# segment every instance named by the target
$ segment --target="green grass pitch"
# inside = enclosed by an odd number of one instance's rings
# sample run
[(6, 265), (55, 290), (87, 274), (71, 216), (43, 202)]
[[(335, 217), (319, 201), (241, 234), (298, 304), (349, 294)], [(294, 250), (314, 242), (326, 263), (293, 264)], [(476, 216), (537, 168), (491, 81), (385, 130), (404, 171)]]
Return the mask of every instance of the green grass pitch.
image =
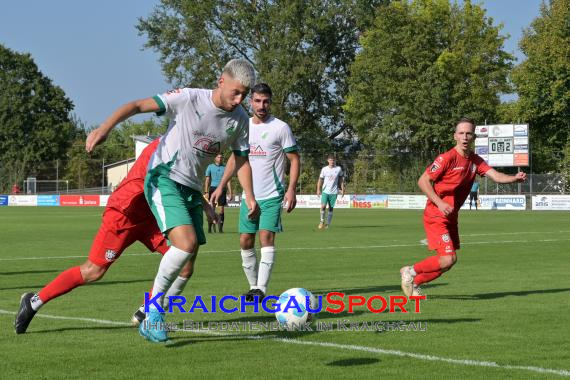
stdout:
[[(138, 243), (126, 251), (99, 283), (81, 287), (45, 305), (32, 322), (26, 335), (14, 335), (13, 321), (21, 293), (38, 290), (65, 269), (83, 263), (100, 222), (101, 208), (1, 207), (0, 212), (0, 341), (1, 378), (226, 378), (230, 379), (389, 378), (423, 379), (492, 378), (561, 378), (570, 375), (570, 212), (527, 212), (463, 211), (460, 216), (461, 248), (455, 268), (424, 289), (428, 299), (422, 303), (421, 314), (388, 313), (374, 314), (359, 306), (353, 314), (321, 313), (319, 321), (336, 324), (338, 319), (353, 322), (406, 321), (427, 322), (427, 331), (315, 331), (311, 332), (263, 331), (219, 331), (209, 334), (184, 331), (172, 333), (169, 344), (151, 344), (139, 336), (137, 330), (129, 326), (130, 317), (151, 286), (160, 257), (149, 253)], [(422, 259), (428, 252), (420, 243), (424, 236), (420, 211), (376, 210), (336, 210), (331, 229), (318, 231), (318, 210), (299, 210), (283, 216), (285, 232), (277, 236), (277, 256), (269, 291), (274, 295), (293, 287), (304, 287), (320, 295), (339, 290), (349, 295), (400, 295), (399, 267)], [(183, 295), (240, 295), (248, 289), (241, 265), (237, 228), (237, 209), (226, 213), (226, 233), (208, 235), (209, 243), (201, 248), (194, 275)], [(267, 322), (275, 320), (272, 314), (204, 314), (168, 314), (167, 321)]]

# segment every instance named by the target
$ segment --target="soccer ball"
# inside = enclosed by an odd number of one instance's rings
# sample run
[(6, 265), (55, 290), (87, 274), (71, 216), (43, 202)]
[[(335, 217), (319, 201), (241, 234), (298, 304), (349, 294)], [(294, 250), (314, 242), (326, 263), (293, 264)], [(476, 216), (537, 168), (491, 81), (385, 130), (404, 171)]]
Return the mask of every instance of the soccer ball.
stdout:
[(283, 326), (289, 328), (302, 325), (305, 323), (310, 323), (316, 319), (316, 313), (308, 312), (306, 305), (307, 301), (306, 296), (309, 296), (309, 307), (313, 310), (318, 307), (318, 302), (316, 297), (309, 291), (303, 288), (293, 288), (286, 291), (281, 294), (277, 303), (279, 306), (279, 310), (276, 314), (277, 321)]

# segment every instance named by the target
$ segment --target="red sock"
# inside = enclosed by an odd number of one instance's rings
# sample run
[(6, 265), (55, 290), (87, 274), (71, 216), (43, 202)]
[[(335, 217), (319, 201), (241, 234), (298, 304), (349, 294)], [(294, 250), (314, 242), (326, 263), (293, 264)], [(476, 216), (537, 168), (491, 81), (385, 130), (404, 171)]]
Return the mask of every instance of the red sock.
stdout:
[(43, 303), (47, 303), (51, 299), (58, 297), (69, 292), (75, 288), (84, 284), (84, 280), (81, 274), (80, 268), (79, 266), (73, 267), (61, 273), (51, 282), (38, 292), (39, 297)]
[(414, 283), (415, 285), (419, 285), (432, 281), (441, 276), (443, 272), (441, 271), (435, 271), (437, 272), (433, 272), (418, 274), (418, 275), (414, 277)]
[(439, 256), (429, 256), (429, 257), (420, 262), (415, 264), (413, 268), (416, 273), (416, 274), (425, 273), (435, 272), (440, 271)]

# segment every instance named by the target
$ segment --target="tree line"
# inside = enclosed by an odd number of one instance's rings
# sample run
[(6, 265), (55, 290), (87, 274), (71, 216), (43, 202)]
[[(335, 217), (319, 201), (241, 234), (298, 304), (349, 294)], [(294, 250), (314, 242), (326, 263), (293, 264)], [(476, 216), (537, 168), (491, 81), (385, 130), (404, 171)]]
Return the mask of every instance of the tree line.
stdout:
[[(570, 0), (551, 0), (542, 4), (539, 14), (525, 30), (518, 45), (527, 58), (517, 65), (513, 56), (504, 50), (505, 35), (483, 7), (468, 0), (460, 4), (446, 0), (303, 0), (280, 1), (260, 0), (209, 0), (199, 1), (162, 0), (149, 15), (138, 20), (136, 28), (146, 39), (145, 48), (158, 52), (164, 75), (173, 86), (212, 87), (225, 62), (232, 58), (248, 58), (259, 74), (259, 81), (267, 82), (274, 90), (272, 113), (290, 124), (302, 149), (303, 169), (301, 179), (310, 190), (327, 153), (338, 152), (350, 174), (349, 183), (365, 183), (371, 180), (369, 167), (374, 165), (374, 181), (394, 182), (396, 178), (417, 177), (437, 152), (450, 149), (454, 122), (462, 116), (470, 116), (481, 124), (524, 122), (531, 126), (531, 157), (534, 173), (559, 172), (570, 176), (570, 109)], [(100, 185), (100, 172), (92, 169), (83, 149), (84, 136), (90, 128), (71, 116), (73, 105), (63, 92), (39, 71), (30, 54), (20, 54), (0, 45), (0, 192), (24, 178), (35, 162), (67, 158), (66, 176), (85, 179), (79, 186)], [(143, 123), (124, 123), (92, 157), (110, 162), (132, 156), (132, 134), (164, 131), (165, 123), (151, 121)], [(516, 94), (517, 100), (501, 101), (501, 95)]]

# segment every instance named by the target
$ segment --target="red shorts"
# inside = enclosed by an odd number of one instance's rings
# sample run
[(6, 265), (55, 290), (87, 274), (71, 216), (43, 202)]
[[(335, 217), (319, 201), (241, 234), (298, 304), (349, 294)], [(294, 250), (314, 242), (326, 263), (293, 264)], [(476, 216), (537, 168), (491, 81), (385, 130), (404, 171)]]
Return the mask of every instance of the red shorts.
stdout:
[(424, 215), (424, 228), (426, 233), (428, 244), (428, 249), (437, 251), (438, 255), (450, 255), (455, 254), (455, 251), (460, 248), (460, 243), (457, 223), (453, 222), (441, 217), (432, 217)]
[(107, 208), (103, 215), (103, 221), (99, 230), (94, 240), (88, 257), (90, 261), (99, 266), (106, 267), (110, 266), (116, 259), (118, 259), (124, 250), (136, 241), (143, 243), (149, 250), (153, 252), (157, 251), (163, 254), (169, 249), (167, 241), (159, 229), (154, 218), (149, 209), (149, 220), (135, 224), (131, 223), (127, 216), (111, 208)]

